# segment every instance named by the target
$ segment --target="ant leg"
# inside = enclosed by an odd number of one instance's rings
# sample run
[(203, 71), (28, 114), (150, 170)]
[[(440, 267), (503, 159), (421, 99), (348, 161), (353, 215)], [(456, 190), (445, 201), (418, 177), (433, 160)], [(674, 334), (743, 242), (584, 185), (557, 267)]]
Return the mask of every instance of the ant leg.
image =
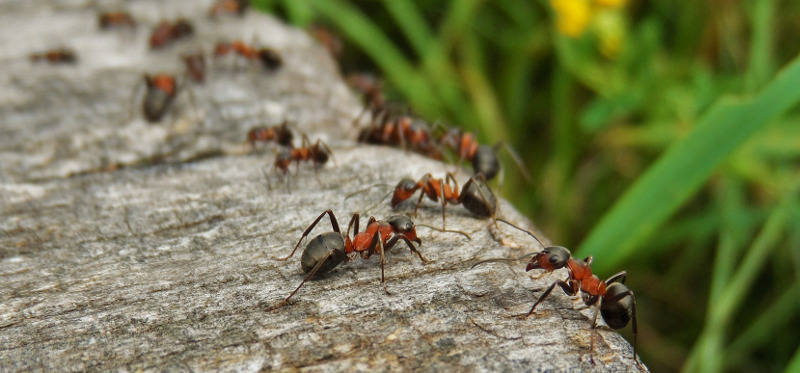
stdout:
[(320, 139), (318, 139), (315, 146), (316, 147), (322, 146), (330, 155), (335, 167), (338, 167), (337, 163), (333, 154), (333, 153), (326, 143)]
[(272, 307), (267, 308), (266, 311), (271, 311), (286, 305), (291, 297), (295, 295), (304, 284), (308, 280), (316, 274), (316, 273), (329, 258), (333, 255), (333, 251), (331, 249), (326, 256), (322, 258), (308, 274), (304, 278), (295, 290), (290, 293), (288, 297), (278, 304)]
[[(431, 180), (432, 176), (429, 172), (428, 174), (424, 175), (417, 184), (418, 189), (422, 189), (419, 198), (415, 207), (414, 213), (415, 219), (417, 216), (417, 212), (423, 198), (428, 192), (428, 191), (432, 189)], [(421, 184), (425, 187), (420, 187)]]
[(274, 260), (283, 261), (288, 259), (293, 256), (296, 251), (303, 240), (327, 213), (330, 217), (332, 226), (334, 232), (340, 233), (338, 223), (335, 216), (331, 210), (327, 210), (316, 218), (312, 224), (307, 228), (296, 245), (293, 250), (288, 256), (283, 258), (279, 258), (273, 257)]
[(267, 182), (268, 190), (271, 191), (272, 189), (271, 184), (271, 180), (266, 169), (266, 166), (262, 166), (261, 170), (264, 175)]
[(350, 230), (353, 225), (355, 228), (354, 235), (358, 234), (359, 230), (359, 224), (360, 216), (358, 212), (357, 212), (355, 213), (354, 213), (349, 223), (348, 222), (348, 227), (346, 237), (350, 237)]
[(627, 275), (626, 271), (622, 271), (610, 277), (605, 281), (606, 285), (608, 285), (615, 282), (619, 282), (624, 284)]
[(595, 335), (597, 332), (597, 317), (600, 312), (600, 308), (602, 301), (601, 297), (594, 305), (595, 307), (592, 322), (590, 341), (590, 360), (593, 365), (597, 365), (596, 364), (593, 358), (594, 350), (594, 343)]
[(420, 259), (422, 261), (426, 263), (433, 261), (424, 257), (406, 236), (402, 234), (399, 234), (394, 236), (387, 242), (386, 247), (391, 248), (395, 245), (397, 241), (401, 239), (405, 241), (412, 253), (416, 253)]
[(552, 291), (557, 284), (569, 295), (574, 295), (572, 289), (569, 284), (561, 280), (558, 280), (549, 286), (548, 288), (542, 295), (534, 304), (531, 309), (524, 317), (530, 316), (534, 311), (538, 304), (542, 302)]
[[(478, 175), (472, 176), (464, 186), (463, 190), (466, 190), (470, 184), (470, 183), (480, 181), (485, 185), (488, 183), (485, 177), (481, 172)], [(481, 187), (476, 188), (484, 203), (488, 206), (490, 210), (492, 209), (488, 202), (488, 200)], [(494, 209), (495, 210), (491, 213), (491, 217), (494, 223), (495, 227), (499, 229), (499, 226), (497, 225), (496, 210), (497, 206), (495, 204)]]
[(385, 277), (385, 254), (384, 245), (382, 241), (379, 237), (380, 237), (380, 232), (375, 234), (375, 239), (377, 239), (380, 250), (381, 272), (381, 281), (384, 292), (388, 295), (392, 295), (388, 291), (386, 286)]
[(636, 352), (636, 338), (638, 333), (636, 311), (635, 297), (633, 291), (629, 290), (628, 291), (615, 295), (615, 296), (605, 300), (606, 302), (615, 303), (619, 301), (628, 296), (630, 296), (631, 300), (631, 314), (632, 330), (634, 334), (633, 353), (633, 357), (637, 364), (640, 364), (637, 357)]

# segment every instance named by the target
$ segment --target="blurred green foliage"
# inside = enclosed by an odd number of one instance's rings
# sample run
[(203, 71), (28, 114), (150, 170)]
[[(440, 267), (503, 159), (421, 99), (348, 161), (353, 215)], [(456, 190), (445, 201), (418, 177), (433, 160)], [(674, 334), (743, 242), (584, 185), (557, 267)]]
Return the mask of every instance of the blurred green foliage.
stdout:
[(675, 2), (670, 0), (424, 1), (254, 0), (256, 8), (275, 13), (296, 25), (325, 24), (346, 42), (341, 64), (345, 72), (371, 70), (381, 74), (390, 97), (408, 102), (419, 115), (477, 132), (485, 144), (504, 140), (520, 151), (535, 181), (532, 186), (524, 184), (507, 158), (503, 193), (556, 243), (575, 248), (575, 256), (595, 255), (594, 269), (601, 277), (627, 268), (629, 287), (637, 292), (640, 355), (653, 371), (778, 371), (800, 366), (800, 334), (795, 330), (800, 320), (800, 115), (800, 37), (800, 1), (741, 1)]

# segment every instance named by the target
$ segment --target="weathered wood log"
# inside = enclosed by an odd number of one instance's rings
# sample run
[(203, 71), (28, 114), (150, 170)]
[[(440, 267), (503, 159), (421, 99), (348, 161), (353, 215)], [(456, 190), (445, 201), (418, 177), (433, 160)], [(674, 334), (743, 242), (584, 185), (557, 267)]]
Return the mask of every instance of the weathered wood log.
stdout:
[[(468, 232), (471, 238), (419, 227), (423, 254), (434, 262), (424, 264), (402, 244), (387, 253), (387, 295), (381, 290), (379, 258), (353, 260), (307, 283), (284, 308), (267, 310), (285, 298), (303, 279), (298, 253), (287, 262), (272, 259), (289, 253), (307, 227), (323, 210), (333, 209), (343, 227), (355, 211), (381, 218), (396, 214), (383, 199), (390, 187), (378, 186), (345, 199), (350, 194), (377, 183), (394, 184), (402, 178), (444, 174), (449, 166), (400, 150), (355, 144), (357, 129), (350, 123), (362, 108), (340, 78), (333, 61), (308, 36), (265, 15), (250, 13), (243, 18), (206, 19), (209, 1), (133, 2), (130, 11), (139, 23), (137, 30), (98, 31), (96, 7), (55, 7), (42, 2), (0, 4), (0, 135), (0, 371), (220, 370), (249, 371), (306, 368), (313, 371), (420, 370), (424, 371), (639, 370), (629, 342), (607, 327), (591, 331), (591, 311), (557, 291), (530, 318), (518, 319), (553, 280), (565, 277), (566, 270), (532, 281), (521, 262), (470, 267), (477, 259), (518, 256), (541, 248), (524, 233), (474, 217), (461, 206), (447, 206), (447, 227)], [(146, 123), (141, 112), (142, 75), (161, 71), (182, 74), (178, 54), (230, 39), (255, 40), (280, 52), (285, 65), (273, 74), (234, 58), (216, 61), (204, 85), (180, 81), (180, 92), (166, 117), (156, 124)], [(321, 137), (331, 146), (335, 158), (318, 171), (306, 164), (286, 178), (272, 171), (273, 149), (269, 145), (252, 151), (244, 141), (248, 129), (259, 124), (277, 124), (286, 119), (313, 139)], [(195, 36), (159, 51), (147, 50), (150, 28), (166, 16), (183, 16), (195, 22)], [(31, 64), (26, 55), (62, 44), (75, 50), (79, 62), (65, 66)], [(415, 221), (441, 227), (441, 206), (425, 200)], [(521, 225), (530, 226), (506, 201), (500, 201), (500, 215)], [(331, 229), (325, 218), (308, 238)], [(589, 346), (593, 337), (595, 366), (591, 364)]]

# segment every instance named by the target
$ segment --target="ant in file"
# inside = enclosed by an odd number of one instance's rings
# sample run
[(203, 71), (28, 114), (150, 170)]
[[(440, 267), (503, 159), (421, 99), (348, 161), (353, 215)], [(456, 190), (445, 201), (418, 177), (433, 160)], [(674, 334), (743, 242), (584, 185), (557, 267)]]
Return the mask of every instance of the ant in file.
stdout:
[(98, 17), (98, 21), (100, 29), (105, 30), (116, 28), (127, 27), (132, 29), (136, 28), (136, 23), (132, 16), (128, 13), (119, 11), (117, 12), (109, 12), (101, 13)]
[(359, 136), (359, 141), (364, 143), (384, 145), (399, 146), (404, 148), (408, 145), (412, 150), (433, 159), (441, 159), (441, 152), (438, 146), (434, 141), (431, 134), (431, 130), (427, 123), (422, 120), (413, 118), (409, 116), (400, 116), (392, 120), (384, 121), (382, 124), (372, 125), (362, 130)]
[(188, 36), (194, 33), (194, 27), (190, 22), (184, 19), (179, 19), (172, 23), (165, 21), (160, 22), (152, 32), (149, 42), (151, 49), (159, 49), (177, 40)]
[[(304, 272), (308, 273), (296, 289), (290, 293), (288, 297), (277, 305), (268, 309), (271, 310), (279, 308), (287, 304), (290, 298), (295, 295), (305, 282), (318, 273), (326, 273), (342, 263), (350, 261), (359, 255), (366, 260), (374, 254), (380, 254), (381, 262), (381, 283), (386, 294), (390, 294), (386, 287), (384, 270), (385, 264), (385, 251), (391, 248), (400, 240), (406, 243), (410, 250), (414, 253), (424, 262), (429, 262), (412, 243), (422, 244), (421, 240), (417, 235), (414, 223), (407, 216), (393, 216), (384, 221), (370, 217), (365, 231), (359, 232), (360, 213), (355, 213), (349, 222), (346, 234), (341, 233), (336, 217), (331, 210), (326, 210), (306, 229), (291, 253), (286, 257), (273, 259), (284, 261), (292, 257), (302, 242), (325, 215), (329, 215), (333, 231), (319, 234), (306, 245), (301, 257), (301, 266)], [(350, 228), (355, 228), (351, 239), (350, 234)]]
[(332, 152), (328, 146), (321, 140), (318, 139), (313, 146), (305, 133), (302, 138), (302, 143), (301, 147), (282, 150), (277, 155), (274, 164), (274, 169), (280, 169), (284, 175), (288, 172), (288, 168), (291, 162), (297, 162), (298, 169), (301, 161), (309, 161), (313, 163), (316, 172), (320, 166), (324, 165), (332, 156)]
[(421, 190), (414, 212), (415, 216), (424, 196), (435, 202), (442, 201), (443, 227), (444, 230), (446, 217), (445, 208), (447, 204), (461, 204), (468, 210), (481, 218), (494, 217), (497, 206), (496, 198), (487, 184), (486, 180), (482, 174), (470, 178), (460, 191), (454, 175), (448, 172), (445, 178), (436, 179), (429, 173), (425, 175), (418, 181), (408, 178), (402, 179), (396, 186), (392, 196), (391, 204), (393, 208), (411, 197), (417, 190)]
[(451, 128), (439, 137), (439, 144), (450, 149), (458, 154), (459, 160), (458, 162), (459, 168), (462, 161), (466, 160), (471, 162), (475, 174), (483, 174), (487, 180), (492, 180), (501, 170), (500, 164), (497, 155), (499, 148), (505, 148), (521, 171), (524, 178), (530, 182), (531, 178), (524, 165), (519, 155), (507, 144), (500, 142), (493, 146), (479, 144), (474, 134), (464, 132), (458, 128)]
[(174, 76), (167, 74), (161, 73), (154, 75), (144, 75), (144, 79), (146, 86), (146, 90), (143, 102), (143, 110), (145, 118), (152, 123), (160, 121), (175, 98), (177, 91), (177, 84)]
[(273, 126), (260, 126), (252, 128), (248, 133), (247, 137), (251, 147), (255, 149), (255, 144), (259, 142), (267, 143), (273, 141), (280, 145), (288, 147), (292, 147), (293, 135), (292, 131), (289, 128), (288, 122), (284, 121), (282, 124)]
[(209, 12), (209, 18), (215, 18), (219, 17), (223, 15), (235, 15), (241, 17), (245, 12), (249, 4), (248, 0), (218, 0), (212, 7)]
[[(529, 256), (533, 256), (526, 267), (526, 271), (537, 269), (543, 269), (548, 273), (564, 267), (568, 268), (568, 277), (564, 280), (557, 280), (549, 286), (534, 304), (524, 318), (533, 314), (536, 308), (552, 291), (557, 285), (569, 296), (580, 295), (586, 306), (593, 306), (595, 310), (592, 322), (592, 329), (598, 328), (597, 317), (599, 313), (608, 326), (613, 329), (621, 329), (631, 323), (634, 335), (633, 352), (634, 360), (639, 363), (636, 357), (636, 338), (638, 331), (637, 327), (635, 297), (633, 292), (624, 283), (627, 273), (622, 271), (603, 281), (591, 272), (592, 255), (583, 260), (573, 258), (568, 249), (558, 246), (545, 247), (541, 240), (531, 232), (517, 226), (503, 219), (496, 219), (530, 235), (544, 248), (542, 251), (522, 256), (520, 259)], [(486, 262), (509, 261), (509, 259), (490, 259), (475, 263), (473, 267)], [(590, 350), (593, 352), (594, 334), (592, 334)]]
[(271, 71), (276, 70), (282, 66), (283, 62), (281, 56), (275, 49), (269, 48), (256, 48), (248, 45), (240, 40), (237, 40), (232, 42), (220, 42), (215, 46), (214, 55), (217, 58), (234, 53), (250, 61), (260, 61), (264, 68)]
[(77, 62), (77, 58), (74, 52), (71, 50), (63, 48), (45, 51), (41, 53), (34, 53), (29, 55), (30, 61), (34, 63), (42, 62), (46, 62), (52, 64), (73, 64)]
[(206, 67), (206, 59), (204, 54), (202, 50), (197, 51), (192, 53), (186, 54), (181, 54), (180, 58), (184, 63), (186, 67), (186, 72), (194, 81), (198, 83), (202, 83), (205, 81)]

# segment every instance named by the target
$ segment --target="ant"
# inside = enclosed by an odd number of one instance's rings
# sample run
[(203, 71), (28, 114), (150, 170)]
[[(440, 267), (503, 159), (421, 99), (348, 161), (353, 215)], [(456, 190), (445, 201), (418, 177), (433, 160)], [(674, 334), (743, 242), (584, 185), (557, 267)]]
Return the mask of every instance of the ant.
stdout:
[(325, 47), (334, 59), (338, 59), (342, 51), (342, 42), (340, 38), (328, 28), (319, 24), (313, 24), (308, 27), (308, 31), (319, 43)]
[(190, 22), (184, 19), (179, 19), (171, 24), (167, 21), (160, 22), (153, 31), (149, 41), (151, 49), (157, 49), (165, 46), (172, 42), (187, 36), (193, 34), (194, 28)]
[(218, 0), (212, 7), (209, 12), (209, 18), (216, 18), (223, 15), (231, 15), (242, 16), (246, 10), (249, 4), (248, 0)]
[(260, 142), (276, 141), (280, 145), (290, 147), (292, 146), (293, 134), (289, 128), (287, 120), (280, 125), (264, 127), (266, 126), (261, 126), (253, 128), (248, 132), (247, 138), (252, 147), (255, 148), (255, 143)]
[(180, 58), (182, 59), (186, 67), (188, 74), (195, 82), (199, 83), (203, 83), (205, 79), (206, 64), (205, 57), (201, 49), (197, 52), (189, 54), (182, 54)]
[[(525, 270), (544, 269), (543, 275), (564, 267), (568, 268), (568, 277), (564, 280), (557, 280), (547, 288), (524, 317), (532, 315), (536, 308), (552, 291), (557, 284), (569, 297), (579, 294), (586, 305), (596, 307), (592, 321), (592, 329), (598, 328), (597, 317), (599, 313), (611, 329), (621, 329), (631, 323), (634, 335), (633, 352), (634, 360), (639, 364), (636, 354), (636, 338), (638, 331), (637, 327), (635, 297), (633, 291), (623, 284), (628, 273), (622, 271), (603, 281), (591, 272), (592, 255), (583, 260), (573, 258), (569, 250), (560, 246), (545, 247), (541, 240), (531, 232), (515, 225), (503, 219), (496, 219), (530, 235), (544, 248), (541, 252), (525, 255), (519, 259), (533, 255)], [(488, 262), (504, 261), (508, 259), (490, 259), (475, 263), (472, 267)], [(590, 350), (593, 351), (594, 335), (593, 333)]]
[(283, 150), (277, 154), (273, 168), (281, 170), (284, 175), (288, 172), (288, 168), (292, 161), (297, 162), (298, 170), (300, 161), (311, 161), (314, 165), (316, 174), (318, 167), (327, 163), (328, 159), (332, 157), (332, 152), (328, 146), (323, 141), (319, 139), (312, 145), (308, 137), (304, 134), (302, 138), (302, 145), (298, 148), (292, 148), (287, 150)]
[(281, 67), (283, 63), (280, 54), (275, 50), (271, 48), (256, 48), (246, 45), (243, 41), (237, 40), (230, 43), (225, 42), (221, 42), (216, 45), (214, 53), (215, 58), (227, 55), (232, 52), (237, 54), (248, 60), (255, 61), (257, 60), (261, 62), (264, 68), (268, 70), (275, 70)]
[[(329, 215), (333, 231), (319, 234), (306, 245), (301, 257), (301, 266), (304, 272), (308, 273), (296, 289), (286, 298), (277, 305), (268, 309), (273, 310), (286, 305), (291, 297), (295, 295), (305, 282), (318, 273), (328, 272), (340, 264), (354, 259), (359, 255), (364, 259), (368, 259), (374, 254), (380, 254), (381, 262), (381, 283), (386, 294), (390, 295), (386, 287), (385, 278), (385, 250), (392, 248), (400, 240), (404, 241), (412, 252), (417, 254), (421, 261), (429, 262), (412, 243), (412, 241), (421, 246), (422, 242), (417, 236), (415, 225), (407, 216), (392, 216), (384, 221), (370, 217), (365, 231), (359, 233), (360, 213), (354, 213), (348, 225), (346, 234), (341, 233), (337, 220), (332, 210), (326, 210), (306, 229), (294, 249), (287, 257), (274, 259), (284, 261), (292, 257), (297, 250), (300, 244), (325, 215)], [(350, 230), (354, 226), (354, 235), (350, 239)]]
[(176, 96), (177, 90), (177, 84), (175, 79), (172, 75), (161, 73), (154, 75), (144, 75), (144, 79), (146, 84), (146, 91), (143, 102), (143, 111), (146, 119), (152, 123), (160, 121)]
[(391, 202), (393, 208), (409, 198), (418, 190), (422, 190), (414, 211), (415, 216), (424, 196), (435, 202), (442, 201), (443, 226), (444, 230), (446, 216), (445, 207), (448, 203), (453, 205), (461, 204), (472, 213), (483, 218), (490, 217), (494, 218), (497, 206), (496, 198), (487, 184), (486, 180), (482, 174), (471, 177), (459, 192), (458, 184), (453, 174), (448, 172), (445, 179), (436, 179), (429, 173), (425, 175), (417, 182), (409, 178), (402, 179), (395, 188)]
[(77, 58), (74, 52), (70, 50), (63, 48), (46, 51), (42, 53), (34, 53), (28, 56), (32, 63), (47, 62), (51, 64), (72, 64), (77, 62)]
[(102, 13), (98, 16), (98, 20), (100, 29), (105, 30), (118, 27), (123, 27), (136, 28), (136, 23), (130, 14), (126, 12), (106, 12)]
[(359, 141), (371, 144), (394, 145), (398, 145), (405, 148), (407, 142), (411, 147), (415, 151), (434, 159), (441, 159), (441, 153), (438, 147), (435, 143), (432, 138), (430, 127), (423, 120), (417, 119), (407, 116), (401, 116), (393, 120), (386, 121), (379, 125), (373, 125), (366, 128), (359, 134)]
[(493, 179), (501, 170), (500, 164), (497, 156), (497, 152), (501, 146), (505, 148), (511, 156), (521, 171), (524, 178), (530, 182), (531, 178), (524, 165), (519, 155), (507, 144), (500, 142), (493, 146), (479, 144), (474, 134), (470, 133), (465, 133), (457, 128), (451, 128), (439, 137), (439, 143), (449, 148), (458, 154), (459, 158), (458, 166), (464, 160), (471, 161), (475, 174), (483, 174), (487, 180)]

